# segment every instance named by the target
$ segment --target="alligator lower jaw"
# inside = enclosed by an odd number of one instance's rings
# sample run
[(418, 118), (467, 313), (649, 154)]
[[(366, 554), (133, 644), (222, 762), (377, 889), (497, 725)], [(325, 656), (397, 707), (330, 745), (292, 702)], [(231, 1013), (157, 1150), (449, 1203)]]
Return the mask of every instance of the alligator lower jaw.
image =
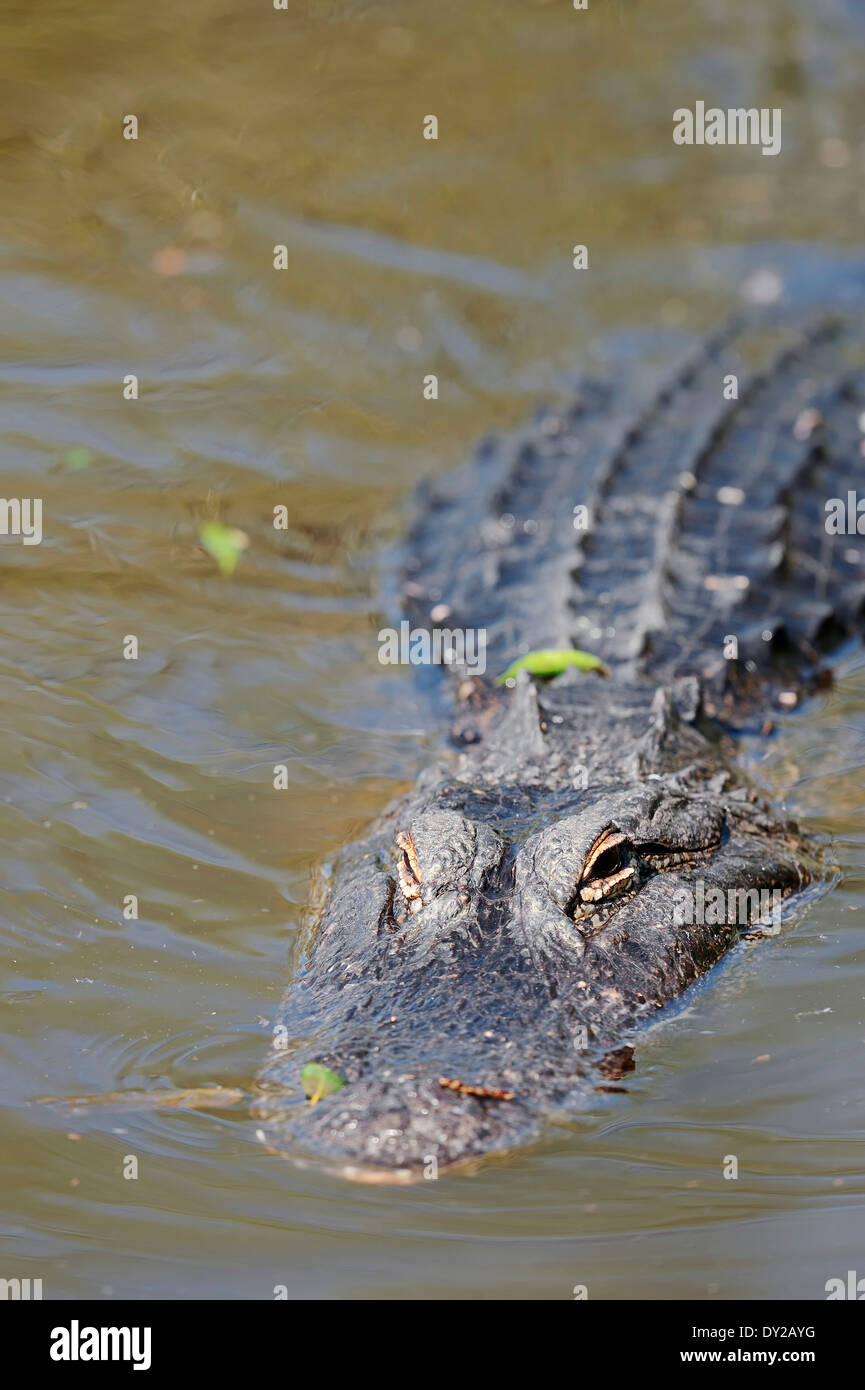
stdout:
[[(342, 1180), (374, 1186), (403, 1186), (418, 1185), (431, 1180), (421, 1169), (406, 1167), (389, 1168), (335, 1159), (322, 1159), (314, 1155), (306, 1155), (274, 1147), (263, 1130), (258, 1129), (256, 1136), (268, 1153), (286, 1160), (294, 1167), (302, 1171), (312, 1171)], [(528, 1143), (519, 1143), (509, 1148), (473, 1157), (439, 1164), (436, 1179), (447, 1176), (469, 1176), (493, 1165), (511, 1159), (516, 1149), (523, 1153), (528, 1152), (532, 1146)]]
[(409, 1185), (424, 1181), (423, 1173), (411, 1168), (386, 1169), (335, 1160), (323, 1160), (313, 1156), (306, 1156), (274, 1147), (263, 1130), (258, 1129), (256, 1136), (269, 1154), (288, 1160), (293, 1167), (305, 1171), (311, 1170), (345, 1180), (373, 1185)]

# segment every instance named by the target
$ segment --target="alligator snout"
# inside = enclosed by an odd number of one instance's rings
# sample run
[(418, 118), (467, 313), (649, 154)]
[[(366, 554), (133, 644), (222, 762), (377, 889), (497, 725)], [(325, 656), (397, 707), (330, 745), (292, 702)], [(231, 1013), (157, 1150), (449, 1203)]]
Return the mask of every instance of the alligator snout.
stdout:
[(417, 1077), (404, 1073), (362, 1078), (316, 1103), (274, 1114), (269, 1097), (259, 1106), (259, 1115), (265, 1122), (260, 1135), (269, 1148), (303, 1162), (304, 1158), (332, 1167), (343, 1177), (374, 1182), (405, 1182), (435, 1178), (446, 1168), (466, 1165), (499, 1151), (524, 1144), (535, 1136), (538, 1124), (517, 1096), (505, 1100), (454, 1089), (437, 1077)]

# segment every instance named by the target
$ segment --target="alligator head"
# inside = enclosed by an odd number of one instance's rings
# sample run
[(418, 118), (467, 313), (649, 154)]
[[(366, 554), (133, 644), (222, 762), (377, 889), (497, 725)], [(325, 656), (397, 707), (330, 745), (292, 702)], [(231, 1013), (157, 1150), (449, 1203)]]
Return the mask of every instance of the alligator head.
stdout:
[[(796, 828), (775, 818), (727, 766), (716, 735), (702, 718), (696, 681), (655, 692), (561, 677), (542, 696), (523, 674), (507, 708), (499, 711), (484, 741), (452, 767), (423, 774), (414, 792), (387, 812), (367, 842), (348, 854), (328, 898), (311, 951), (286, 1001), (284, 1048), (275, 1048), (263, 1077), (258, 1113), (267, 1147), (301, 1161), (329, 1162), (347, 1176), (387, 1182), (426, 1176), (534, 1141), (547, 1120), (567, 1115), (632, 1065), (632, 1033), (714, 964), (748, 926), (808, 880), (807, 856)], [(300, 1088), (300, 1068), (315, 1060), (345, 1079), (345, 1086), (310, 1106)]]

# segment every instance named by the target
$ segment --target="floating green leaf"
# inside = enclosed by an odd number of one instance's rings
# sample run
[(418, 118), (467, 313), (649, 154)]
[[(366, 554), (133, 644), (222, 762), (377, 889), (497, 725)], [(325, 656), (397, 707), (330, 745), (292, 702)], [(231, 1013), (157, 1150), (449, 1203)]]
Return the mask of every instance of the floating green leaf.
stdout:
[(231, 575), (236, 567), (241, 553), (249, 545), (249, 539), (245, 532), (214, 521), (201, 523), (199, 530), (199, 539), (202, 546), (216, 561), (222, 574)]
[(541, 649), (529, 653), (515, 660), (506, 671), (496, 678), (496, 684), (501, 685), (514, 678), (520, 670), (526, 669), (532, 674), (548, 678), (558, 674), (571, 666), (586, 671), (596, 671), (603, 676), (609, 675), (607, 669), (597, 656), (577, 649)]
[(66, 450), (64, 457), (64, 466), (71, 471), (80, 471), (88, 468), (93, 460), (93, 454), (89, 449), (83, 446), (73, 446)]
[(343, 1088), (346, 1084), (345, 1080), (337, 1074), (320, 1064), (312, 1063), (304, 1066), (301, 1073), (302, 1082), (305, 1094), (310, 1103), (314, 1104), (324, 1097)]

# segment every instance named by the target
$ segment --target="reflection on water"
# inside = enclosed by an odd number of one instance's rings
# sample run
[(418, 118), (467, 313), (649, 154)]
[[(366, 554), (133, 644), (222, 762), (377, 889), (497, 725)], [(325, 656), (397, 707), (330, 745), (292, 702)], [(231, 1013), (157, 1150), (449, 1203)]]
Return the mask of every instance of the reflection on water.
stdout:
[[(397, 1191), (353, 1187), (281, 1164), (256, 1145), (245, 1110), (85, 1110), (72, 1119), (34, 1097), (249, 1084), (261, 1062), (314, 869), (420, 768), (436, 746), (440, 717), (405, 672), (377, 665), (375, 635), (390, 602), (383, 562), (415, 479), (453, 466), (484, 430), (508, 427), (587, 368), (629, 375), (642, 360), (659, 369), (727, 308), (747, 276), (772, 270), (789, 298), (860, 297), (862, 16), (853, 5), (786, 0), (763, 13), (741, 0), (600, 4), (579, 15), (567, 4), (295, 2), (289, 14), (234, 1), (73, 6), (55, 0), (0, 15), (5, 63), (0, 349), (5, 496), (42, 496), (46, 539), (38, 549), (2, 541), (5, 604), (0, 618), (2, 1034), (7, 1274), (42, 1277), (46, 1296), (270, 1297), (277, 1282), (297, 1296), (567, 1297), (579, 1282), (595, 1297), (820, 1296), (827, 1277), (861, 1263), (865, 852), (860, 817), (865, 668), (852, 664), (835, 692), (788, 721), (756, 773), (834, 843), (845, 882), (780, 941), (736, 954), (679, 1016), (648, 1038), (628, 1096), (609, 1096), (538, 1150), (468, 1178)], [(702, 96), (721, 105), (784, 106), (784, 153), (675, 148), (671, 110)], [(222, 578), (196, 541), (207, 518), (243, 528), (251, 542), (233, 579)], [(573, 244), (590, 246), (589, 272), (571, 270)], [(739, 1155), (739, 1183), (720, 1180), (722, 1158)], [(442, 383), (436, 405), (422, 399), (427, 371)], [(120, 138), (125, 114), (138, 114), (139, 141)], [(439, 116), (438, 142), (420, 136), (428, 112)], [(139, 1156), (140, 1179), (123, 1180), (124, 1155)], [(273, 791), (273, 764), (287, 766), (289, 790)], [(139, 377), (139, 400), (122, 398), (127, 374)], [(273, 245), (286, 245), (287, 270), (273, 270)], [(123, 659), (126, 636), (138, 636), (139, 660)], [(288, 530), (271, 526), (278, 505), (288, 508)]]

